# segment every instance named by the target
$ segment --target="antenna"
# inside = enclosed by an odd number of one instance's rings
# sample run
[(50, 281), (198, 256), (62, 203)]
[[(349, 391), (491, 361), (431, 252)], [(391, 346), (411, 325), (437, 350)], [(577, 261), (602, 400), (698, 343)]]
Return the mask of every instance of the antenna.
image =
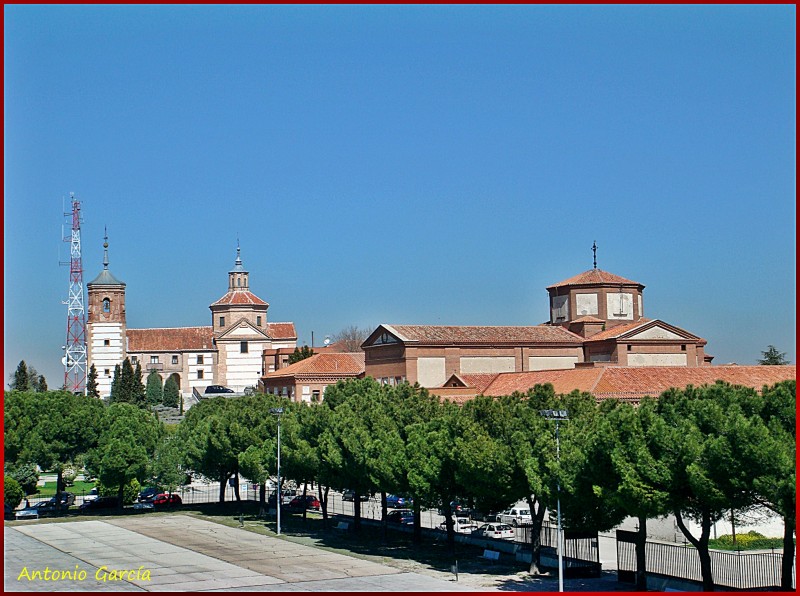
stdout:
[(64, 384), (68, 391), (78, 394), (86, 394), (87, 357), (84, 289), (81, 250), (80, 227), (82, 219), (80, 211), (81, 207), (80, 201), (74, 199), (74, 192), (70, 192), (70, 199), (72, 207), (71, 213), (64, 213), (64, 217), (71, 217), (71, 234), (69, 238), (63, 236), (63, 226), (62, 231), (63, 240), (70, 243), (70, 262), (59, 262), (70, 267), (68, 300), (64, 303), (68, 306), (67, 321), (67, 338), (66, 345), (62, 348), (66, 351), (62, 361), (65, 368), (65, 377)]
[(593, 267), (596, 271), (597, 267), (597, 261), (596, 256), (597, 248), (596, 241), (593, 241), (593, 245), (592, 249), (593, 253)]

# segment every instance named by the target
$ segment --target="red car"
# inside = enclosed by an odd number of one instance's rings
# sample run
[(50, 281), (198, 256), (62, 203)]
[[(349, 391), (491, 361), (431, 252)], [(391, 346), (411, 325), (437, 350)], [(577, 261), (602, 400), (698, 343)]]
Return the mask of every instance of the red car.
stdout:
[(182, 504), (182, 500), (180, 496), (176, 494), (163, 493), (156, 495), (152, 502), (155, 507), (169, 505), (178, 505)]
[[(311, 495), (307, 495), (305, 498), (305, 509), (310, 509), (319, 511), (321, 507), (319, 500), (315, 497)], [(298, 510), (302, 511), (304, 507), (303, 505), (304, 499), (302, 495), (300, 495), (292, 499), (288, 505), (289, 510)]]

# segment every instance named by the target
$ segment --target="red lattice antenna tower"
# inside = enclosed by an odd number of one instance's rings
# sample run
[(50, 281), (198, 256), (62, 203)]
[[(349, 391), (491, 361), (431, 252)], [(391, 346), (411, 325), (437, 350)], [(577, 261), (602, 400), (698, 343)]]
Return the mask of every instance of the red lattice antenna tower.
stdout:
[(70, 198), (72, 205), (72, 213), (64, 213), (65, 217), (71, 216), (71, 237), (65, 237), (64, 241), (70, 243), (70, 262), (61, 264), (68, 264), (70, 268), (69, 296), (65, 303), (68, 307), (67, 322), (67, 334), (64, 359), (62, 359), (65, 369), (64, 385), (67, 390), (77, 394), (86, 394), (87, 358), (85, 306), (80, 231), (81, 218), (80, 211), (80, 201), (74, 198), (74, 193), (70, 193)]

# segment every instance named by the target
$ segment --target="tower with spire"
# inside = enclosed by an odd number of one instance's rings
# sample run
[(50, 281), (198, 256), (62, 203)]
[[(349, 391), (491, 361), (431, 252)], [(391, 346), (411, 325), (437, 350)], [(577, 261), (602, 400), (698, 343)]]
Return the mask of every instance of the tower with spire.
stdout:
[(104, 235), (104, 248), (103, 268), (99, 275), (87, 285), (88, 302), (87, 337), (88, 362), (96, 366), (98, 389), (101, 396), (110, 394), (111, 383), (113, 379), (114, 367), (124, 359), (126, 352), (125, 340), (126, 334), (125, 291), (126, 284), (115, 277), (109, 269), (108, 246), (107, 230)]

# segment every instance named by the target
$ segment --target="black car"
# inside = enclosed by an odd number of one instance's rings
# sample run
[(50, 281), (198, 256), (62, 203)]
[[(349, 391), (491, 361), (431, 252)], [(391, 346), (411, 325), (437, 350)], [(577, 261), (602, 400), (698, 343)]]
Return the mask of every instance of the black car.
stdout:
[(203, 393), (207, 394), (234, 393), (234, 390), (221, 385), (208, 385)]
[[(345, 489), (342, 495), (342, 501), (355, 501), (355, 490), (351, 489)], [(363, 502), (369, 500), (369, 495), (360, 495), (360, 501)]]
[(117, 497), (101, 497), (95, 500), (82, 503), (79, 508), (80, 512), (111, 509), (118, 507), (118, 501)]
[(413, 523), (414, 516), (412, 511), (408, 509), (395, 509), (388, 512), (386, 518), (387, 522), (392, 523), (396, 523), (409, 525)]
[(139, 493), (138, 498), (138, 502), (143, 503), (148, 503), (153, 501), (156, 496), (157, 495), (164, 491), (159, 488), (150, 486), (145, 488)]
[[(60, 496), (60, 506), (63, 508), (67, 508), (75, 503), (75, 494), (68, 492), (62, 492)], [(54, 505), (56, 504), (56, 497), (54, 496), (48, 501)]]

